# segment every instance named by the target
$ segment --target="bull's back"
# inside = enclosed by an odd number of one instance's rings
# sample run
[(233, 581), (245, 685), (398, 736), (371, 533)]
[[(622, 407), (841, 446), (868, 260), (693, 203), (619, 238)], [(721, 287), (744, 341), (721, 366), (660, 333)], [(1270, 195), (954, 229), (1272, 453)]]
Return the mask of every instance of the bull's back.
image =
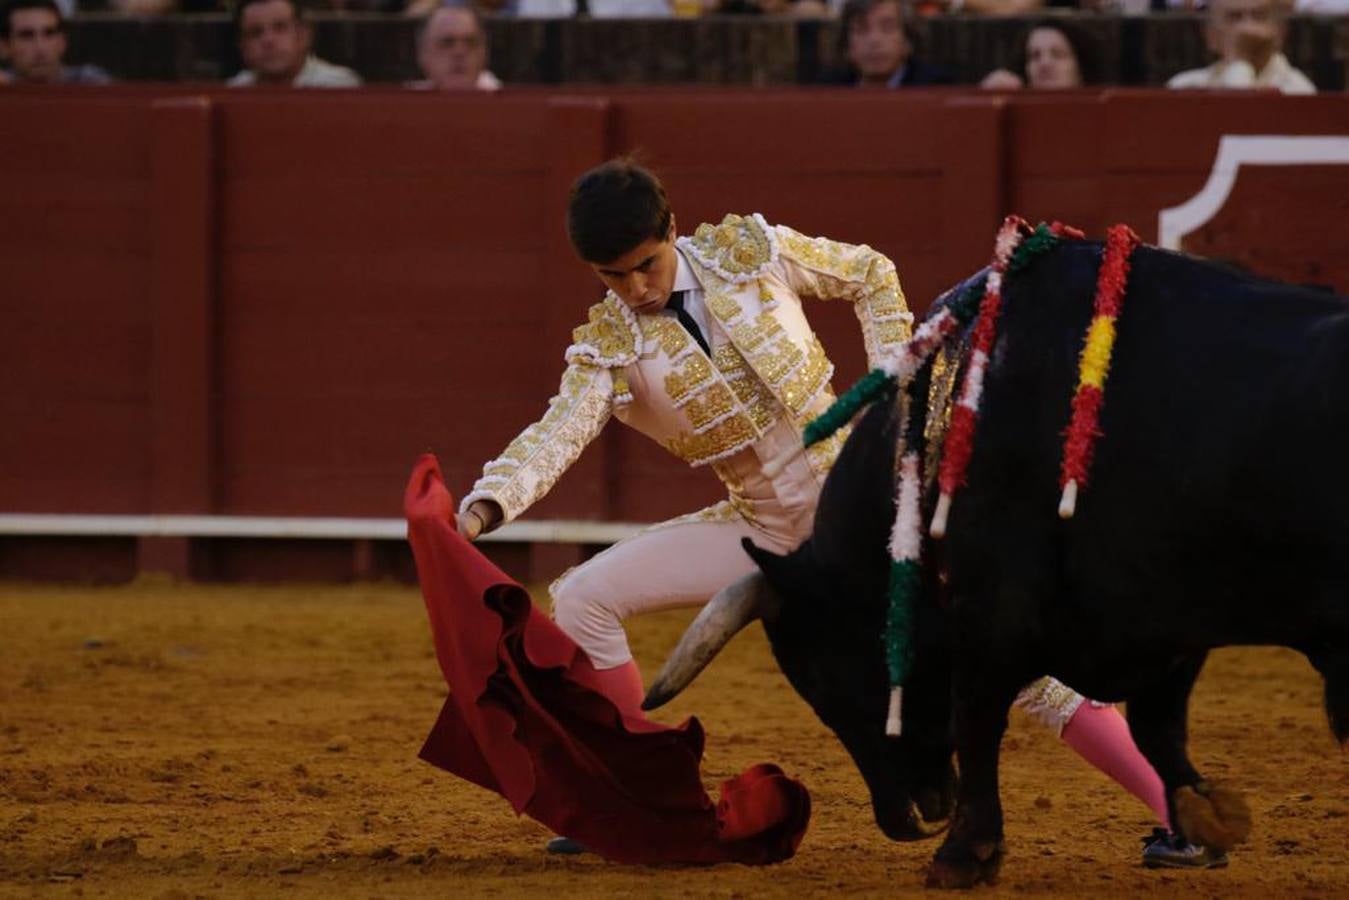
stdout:
[(1009, 284), (1001, 339), (992, 365), (976, 454), (984, 467), (971, 467), (972, 486), (981, 478), (1012, 499), (1003, 516), (1039, 516), (1039, 534), (1046, 564), (1057, 567), (1058, 584), (1111, 628), (1150, 628), (1149, 609), (1184, 626), (1187, 610), (1197, 624), (1223, 612), (1226, 643), (1267, 627), (1267, 603), (1320, 603), (1328, 590), (1349, 583), (1349, 471), (1341, 461), (1349, 458), (1349, 314), (1344, 300), (1324, 293), (1267, 282), (1171, 253), (1142, 248), (1135, 254), (1114, 348), (1089, 481), (1071, 522), (1050, 521), (1083, 334), (1091, 317), (1100, 245), (1077, 244), (1056, 250)]
[(1177, 254), (1143, 248), (1136, 254), (1119, 323), (1113, 368), (1106, 386), (1098, 471), (1103, 482), (1117, 468), (1122, 476), (1144, 464), (1158, 484), (1150, 493), (1177, 522), (1177, 537), (1196, 537), (1211, 531), (1239, 539), (1243, 531), (1319, 542), (1328, 537), (1345, 538), (1345, 527), (1328, 533), (1328, 525), (1349, 521), (1349, 483), (1345, 467), (1329, 462), (1349, 457), (1349, 307), (1343, 297), (1262, 280)]

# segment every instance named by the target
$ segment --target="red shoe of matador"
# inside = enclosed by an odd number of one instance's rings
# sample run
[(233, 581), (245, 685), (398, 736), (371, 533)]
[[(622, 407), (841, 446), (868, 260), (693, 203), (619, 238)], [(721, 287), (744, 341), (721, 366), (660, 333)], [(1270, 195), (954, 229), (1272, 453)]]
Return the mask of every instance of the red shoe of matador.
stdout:
[(629, 863), (772, 863), (793, 855), (808, 825), (810, 806), (807, 789), (772, 765), (760, 765), (723, 784), (721, 802), (714, 806), (703, 788), (699, 769), (704, 733), (695, 718), (674, 729), (649, 721), (626, 721), (600, 690), (588, 656), (547, 617), (535, 609), (527, 593), (455, 532), (453, 499), (445, 487), (434, 456), (420, 458), (405, 494), (405, 513), (440, 666), (452, 690), (420, 754), (425, 760), (505, 797), (519, 811), (609, 859)]

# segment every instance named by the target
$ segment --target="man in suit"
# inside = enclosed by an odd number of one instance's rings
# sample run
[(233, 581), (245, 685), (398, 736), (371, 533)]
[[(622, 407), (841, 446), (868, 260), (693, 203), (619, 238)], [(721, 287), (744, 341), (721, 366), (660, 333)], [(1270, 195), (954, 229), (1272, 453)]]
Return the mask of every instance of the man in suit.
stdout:
[(914, 57), (913, 43), (905, 25), (903, 11), (899, 0), (847, 0), (841, 13), (840, 54), (847, 64), (826, 74), (822, 80), (828, 83), (889, 89), (954, 83), (953, 75), (942, 67), (926, 63)]

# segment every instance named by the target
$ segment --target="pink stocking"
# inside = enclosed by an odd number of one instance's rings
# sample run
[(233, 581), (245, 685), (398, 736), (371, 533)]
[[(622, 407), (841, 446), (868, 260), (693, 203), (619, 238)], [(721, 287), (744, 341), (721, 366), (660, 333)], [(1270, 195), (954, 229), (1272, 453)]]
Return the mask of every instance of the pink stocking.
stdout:
[(641, 721), (646, 718), (640, 707), (644, 696), (644, 690), (641, 675), (635, 660), (631, 659), (616, 667), (594, 671), (594, 683), (598, 691), (614, 702), (625, 719)]
[(1089, 701), (1084, 701), (1064, 728), (1062, 739), (1089, 763), (1106, 774), (1151, 808), (1161, 823), (1170, 830), (1165, 790), (1160, 778), (1135, 745), (1124, 718), (1114, 706), (1095, 706)]

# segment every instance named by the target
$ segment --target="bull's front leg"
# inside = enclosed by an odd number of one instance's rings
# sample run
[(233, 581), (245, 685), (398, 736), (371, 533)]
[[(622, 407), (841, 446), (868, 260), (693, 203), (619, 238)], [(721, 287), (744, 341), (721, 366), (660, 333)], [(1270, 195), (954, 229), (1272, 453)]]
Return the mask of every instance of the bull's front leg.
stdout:
[(1003, 822), (998, 783), (998, 767), (1000, 744), (1008, 723), (1008, 712), (1017, 692), (1015, 680), (991, 680), (986, 676), (963, 676), (958, 671), (953, 692), (956, 747), (960, 771), (955, 817), (947, 837), (928, 868), (927, 886), (941, 888), (967, 888), (980, 883), (995, 884), (1004, 854)]
[(1159, 684), (1129, 697), (1127, 718), (1134, 741), (1158, 774), (1165, 787), (1172, 827), (1192, 843), (1224, 851), (1245, 840), (1250, 830), (1250, 812), (1242, 796), (1233, 789), (1205, 781), (1188, 758), (1187, 743), (1188, 698), (1208, 654), (1201, 652), (1186, 657)]

